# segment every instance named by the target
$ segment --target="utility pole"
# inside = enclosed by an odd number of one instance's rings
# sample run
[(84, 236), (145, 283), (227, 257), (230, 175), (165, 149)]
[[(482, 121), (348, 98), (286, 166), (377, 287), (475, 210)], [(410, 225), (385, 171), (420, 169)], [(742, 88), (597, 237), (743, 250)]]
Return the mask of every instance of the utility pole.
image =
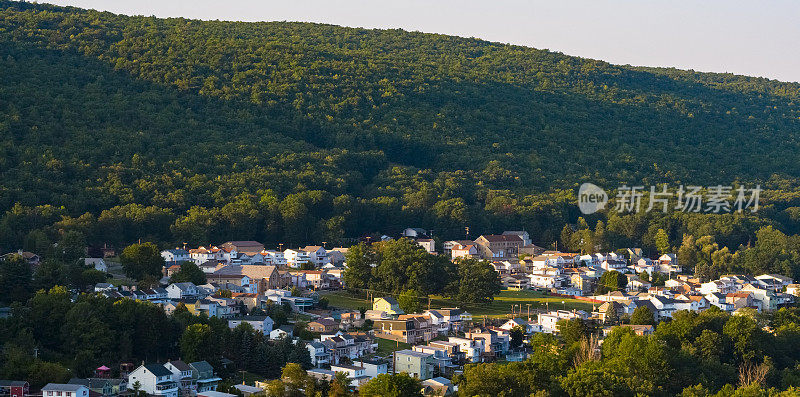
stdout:
[(466, 235), (466, 239), (469, 240), (469, 237), (470, 229), (467, 225), (465, 228)]
[(527, 321), (531, 322), (530, 315), (530, 310), (531, 304), (529, 303), (525, 305), (527, 305), (527, 315), (528, 319)]

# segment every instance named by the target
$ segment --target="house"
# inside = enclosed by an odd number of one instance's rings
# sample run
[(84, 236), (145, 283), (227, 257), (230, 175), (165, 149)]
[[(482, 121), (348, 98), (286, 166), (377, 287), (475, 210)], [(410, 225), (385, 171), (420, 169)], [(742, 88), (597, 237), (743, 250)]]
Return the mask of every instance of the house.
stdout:
[(448, 396), (453, 394), (454, 390), (453, 384), (449, 379), (442, 377), (436, 377), (431, 379), (427, 379), (422, 381), (423, 391), (423, 396)]
[(169, 397), (178, 397), (179, 393), (179, 383), (175, 382), (172, 372), (162, 365), (158, 364), (143, 364), (129, 374), (128, 379), (128, 389), (144, 391), (150, 395)]
[(104, 292), (117, 290), (117, 286), (116, 288), (113, 284), (107, 283), (101, 283), (103, 282), (95, 284), (94, 291), (97, 292)]
[(281, 327), (275, 328), (269, 333), (270, 339), (274, 339), (293, 338), (293, 332), (294, 328), (289, 325), (282, 325)]
[(439, 335), (447, 335), (450, 330), (450, 322), (445, 319), (445, 315), (437, 310), (426, 310), (423, 314), (430, 320), (430, 324), (432, 332)]
[(332, 319), (326, 318), (321, 318), (316, 320), (312, 321), (307, 324), (307, 329), (312, 332), (327, 333), (335, 332), (339, 327), (338, 323)]
[(778, 306), (778, 297), (773, 287), (763, 288), (750, 284), (746, 284), (741, 290), (742, 293), (746, 292), (751, 294), (753, 300), (753, 304), (758, 307), (759, 311), (764, 312), (769, 312), (777, 310)]
[(257, 331), (267, 335), (271, 332), (273, 328), (274, 322), (269, 316), (243, 316), (239, 317), (228, 319), (228, 324), (229, 328), (233, 329), (237, 327), (242, 324), (248, 324), (254, 328)]
[(320, 246), (307, 246), (302, 248), (303, 251), (307, 252), (310, 256), (311, 261), (317, 266), (315, 267), (321, 267), (326, 264), (331, 262), (329, 258), (328, 251), (326, 251), (324, 247)]
[(416, 331), (414, 327), (415, 323), (413, 319), (408, 319), (406, 320), (376, 320), (374, 323), (374, 330), (375, 336), (379, 338), (388, 339), (411, 344), (416, 342)]
[(42, 397), (89, 397), (89, 388), (80, 384), (65, 384), (49, 383), (41, 389), (42, 393)]
[(38, 265), (40, 262), (40, 257), (36, 254), (21, 250), (17, 250), (19, 251), (9, 253), (4, 255), (0, 256), (0, 260), (7, 260), (19, 256), (29, 265), (34, 266)]
[(710, 293), (703, 296), (708, 300), (710, 305), (716, 306), (724, 311), (728, 312), (732, 312), (734, 309), (733, 304), (728, 303), (727, 300), (726, 294), (718, 292), (713, 292), (715, 293)]
[(432, 327), (430, 319), (428, 316), (419, 314), (411, 314), (398, 316), (398, 320), (405, 321), (410, 320), (414, 322), (413, 333), (414, 338), (412, 343), (424, 343), (434, 338), (434, 331)]
[(371, 379), (369, 376), (365, 375), (365, 368), (353, 365), (341, 364), (330, 365), (330, 370), (334, 372), (341, 372), (346, 373), (348, 377), (351, 381), (350, 386), (356, 388), (365, 383)]
[(425, 238), (421, 238), (416, 240), (417, 244), (427, 251), (425, 252), (431, 253), (435, 253), (435, 241), (432, 239)]
[(194, 283), (188, 282), (182, 282), (178, 283), (172, 283), (166, 288), (169, 299), (188, 299), (195, 298), (199, 296), (199, 291)]
[(484, 340), (477, 340), (461, 337), (454, 337), (450, 336), (448, 342), (456, 344), (460, 353), (463, 355), (463, 359), (467, 362), (473, 363), (480, 362), (482, 358), (484, 350)]
[(679, 273), (682, 271), (682, 267), (678, 265), (677, 255), (669, 253), (671, 254), (664, 254), (658, 258), (658, 271), (665, 274), (674, 273)]
[(27, 381), (0, 380), (0, 395), (11, 397), (25, 397), (29, 395), (29, 385)]
[(524, 331), (526, 335), (540, 330), (540, 327), (536, 324), (534, 324), (521, 318), (514, 318), (508, 320), (503, 324), (499, 328), (509, 331), (517, 327), (521, 327)]
[(407, 228), (402, 231), (401, 236), (404, 237), (415, 239), (424, 237), (428, 235), (428, 233), (425, 229), (417, 228)]
[(755, 277), (758, 281), (761, 286), (771, 289), (776, 292), (781, 292), (785, 288), (793, 283), (793, 279), (792, 278), (776, 274), (766, 274)]
[(215, 391), (217, 390), (218, 384), (222, 379), (215, 374), (212, 366), (206, 361), (191, 362), (189, 365), (192, 369), (192, 377), (198, 393), (204, 392)]
[(313, 341), (305, 345), (308, 351), (310, 356), (312, 365), (316, 367), (320, 367), (331, 363), (331, 355), (326, 346), (322, 343), (318, 341)]
[(108, 273), (108, 267), (103, 258), (84, 258), (84, 266), (93, 268), (96, 270), (104, 273)]
[(227, 393), (215, 391), (203, 391), (197, 393), (197, 397), (236, 397), (236, 395), (234, 394)]
[(102, 378), (88, 378), (84, 379), (76, 378), (72, 378), (66, 383), (77, 385), (82, 385), (87, 387), (91, 393), (96, 393), (102, 396), (114, 396), (119, 394), (119, 388), (115, 389), (112, 384), (110, 379)]
[(732, 305), (734, 310), (746, 307), (750, 307), (754, 305), (752, 294), (749, 292), (738, 292), (726, 294), (726, 302)]
[(637, 263), (639, 259), (643, 258), (643, 250), (640, 248), (628, 248), (627, 247), (626, 252), (631, 263)]
[(531, 245), (532, 241), (528, 232), (523, 230), (521, 231), (505, 231), (501, 234), (504, 235), (511, 235), (518, 236), (522, 241), (522, 245), (524, 246)]
[(508, 331), (498, 328), (476, 328), (465, 332), (464, 338), (479, 341), (482, 347), (481, 352), (481, 357), (490, 360), (497, 358), (500, 355), (505, 354), (508, 350), (510, 338), (510, 334)]
[(791, 295), (798, 296), (800, 293), (800, 284), (790, 284), (786, 286), (786, 293)]
[(300, 268), (304, 265), (309, 263), (313, 264), (312, 257), (310, 253), (305, 251), (301, 249), (286, 249), (283, 253), (288, 265), (293, 268)]
[(581, 311), (574, 311), (559, 310), (543, 313), (539, 313), (537, 316), (537, 323), (541, 326), (542, 332), (553, 333), (557, 331), (557, 323), (561, 320), (580, 319), (585, 320), (589, 317), (588, 313)]
[(441, 374), (446, 374), (451, 375), (456, 367), (452, 362), (452, 358), (448, 349), (441, 347), (429, 345), (416, 345), (412, 347), (412, 351), (423, 353), (431, 354), (435, 368)]
[(351, 311), (347, 312), (344, 312), (339, 315), (340, 321), (340, 326), (344, 329), (348, 329), (354, 327), (359, 327), (363, 325), (364, 321), (360, 311)]
[(520, 248), (524, 245), (522, 239), (516, 235), (480, 235), (475, 241), (481, 258), (486, 259), (511, 258), (518, 256)]
[(265, 390), (259, 387), (246, 385), (242, 384), (238, 384), (233, 386), (236, 389), (241, 392), (244, 397), (247, 397), (255, 395), (263, 395)]
[(195, 395), (197, 387), (193, 374), (193, 370), (191, 366), (182, 361), (179, 360), (175, 361), (169, 361), (163, 366), (173, 374), (173, 380), (178, 384), (180, 395), (185, 396)]
[(207, 276), (208, 282), (225, 283), (230, 283), (241, 286), (244, 281), (254, 284), (258, 294), (270, 289), (280, 288), (285, 286), (277, 270), (276, 266), (266, 265), (251, 265), (243, 264), (241, 265), (228, 265), (218, 269), (211, 274)]
[(628, 281), (626, 288), (629, 292), (644, 291), (650, 290), (648, 289), (652, 287), (652, 285), (650, 282), (641, 280), (641, 278), (634, 274), (626, 274)]
[(382, 311), (386, 313), (391, 315), (395, 315), (404, 314), (403, 310), (401, 309), (397, 300), (391, 297), (383, 297), (379, 298), (374, 298), (372, 310)]
[(366, 359), (361, 359), (353, 361), (353, 365), (360, 367), (364, 369), (364, 375), (365, 375), (371, 378), (377, 377), (377, 375), (384, 374), (388, 374), (388, 363), (384, 361), (380, 360), (372, 359), (368, 360)]
[(626, 261), (618, 259), (607, 259), (602, 262), (600, 266), (602, 270), (609, 271), (613, 271), (611, 270), (617, 271), (621, 273), (628, 273), (628, 266)]
[(411, 350), (401, 350), (394, 353), (394, 363), (393, 367), (395, 373), (402, 373), (404, 372), (415, 378), (423, 380), (432, 378), (434, 369), (433, 354), (418, 352)]
[(718, 293), (725, 294), (732, 293), (738, 291), (739, 287), (736, 283), (728, 279), (720, 279), (701, 284), (699, 291), (701, 294), (706, 295), (713, 293)]
[(260, 252), (265, 250), (264, 245), (256, 241), (229, 241), (220, 245), (220, 249), (221, 248), (225, 249), (230, 252), (232, 251), (241, 252)]
[(527, 290), (530, 286), (530, 279), (524, 275), (520, 274), (515, 274), (503, 277), (502, 277), (501, 281), (505, 289), (521, 291), (522, 290)]
[(165, 250), (160, 253), (166, 264), (167, 263), (172, 263), (179, 264), (186, 261), (191, 261), (192, 259), (188, 251), (183, 249), (176, 248), (172, 249)]
[(519, 250), (519, 254), (524, 254), (530, 256), (537, 256), (544, 252), (546, 249), (538, 246), (534, 244), (529, 244), (522, 246)]

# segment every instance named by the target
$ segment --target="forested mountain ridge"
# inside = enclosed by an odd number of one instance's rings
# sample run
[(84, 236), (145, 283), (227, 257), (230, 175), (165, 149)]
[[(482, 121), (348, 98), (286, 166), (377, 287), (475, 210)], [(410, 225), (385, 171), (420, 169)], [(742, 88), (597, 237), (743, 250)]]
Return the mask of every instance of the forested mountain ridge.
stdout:
[[(293, 243), (336, 239), (415, 225), (438, 229), (444, 237), (456, 235), (465, 224), (486, 231), (507, 227), (526, 227), (544, 240), (555, 240), (564, 222), (575, 222), (574, 187), (586, 180), (613, 187), (618, 183), (685, 183), (710, 184), (761, 181), (781, 205), (751, 224), (775, 223), (792, 230), (798, 222), (777, 216), (797, 205), (794, 188), (800, 165), (795, 159), (800, 131), (800, 85), (757, 78), (666, 69), (626, 67), (535, 49), (456, 37), (391, 30), (370, 30), (304, 23), (246, 23), (133, 17), (55, 6), (0, 1), (0, 212), (0, 246), (10, 250), (26, 242), (32, 230), (42, 230), (52, 239), (65, 230), (79, 230), (91, 243), (122, 244), (145, 236), (163, 242), (205, 243), (234, 238)], [(750, 226), (734, 242), (745, 242)]]

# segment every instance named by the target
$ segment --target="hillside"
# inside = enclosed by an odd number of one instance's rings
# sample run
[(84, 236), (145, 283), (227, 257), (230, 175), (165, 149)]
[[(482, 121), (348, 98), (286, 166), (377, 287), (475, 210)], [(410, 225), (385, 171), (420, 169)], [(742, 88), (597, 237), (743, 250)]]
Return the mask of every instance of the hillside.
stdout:
[[(236, 238), (295, 244), (322, 240), (333, 241), (374, 232), (391, 233), (409, 225), (433, 228), (443, 237), (458, 237), (466, 224), (478, 232), (525, 227), (545, 242), (556, 239), (564, 222), (575, 222), (574, 188), (586, 180), (602, 185), (667, 183), (728, 184), (738, 181), (761, 183), (771, 189), (775, 207), (761, 216), (789, 231), (799, 224), (780, 213), (798, 204), (794, 194), (800, 166), (795, 157), (800, 147), (800, 85), (757, 78), (666, 69), (626, 67), (529, 48), (448, 36), (389, 30), (368, 30), (307, 23), (247, 23), (130, 17), (73, 8), (0, 1), (0, 214), (0, 247), (8, 251), (33, 240), (29, 232), (38, 229), (54, 240), (66, 230), (78, 230), (91, 244), (122, 244), (144, 237), (163, 242), (207, 243)], [(754, 227), (748, 226), (733, 243), (744, 243)]]

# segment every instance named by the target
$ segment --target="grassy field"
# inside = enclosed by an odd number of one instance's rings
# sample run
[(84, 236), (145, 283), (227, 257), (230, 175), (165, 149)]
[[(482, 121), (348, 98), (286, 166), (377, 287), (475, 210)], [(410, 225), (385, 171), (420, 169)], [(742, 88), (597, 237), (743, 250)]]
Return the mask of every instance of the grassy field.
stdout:
[[(527, 311), (529, 303), (531, 311), (538, 309), (565, 309), (570, 310), (574, 309), (590, 311), (592, 308), (592, 304), (580, 300), (553, 296), (537, 291), (521, 291), (503, 290), (499, 295), (495, 297), (493, 302), (485, 304), (475, 304), (459, 305), (455, 302), (435, 295), (431, 300), (431, 308), (454, 307), (461, 307), (476, 317), (485, 316), (492, 318), (502, 318), (510, 314), (512, 305), (520, 305), (523, 313)], [(355, 296), (343, 291), (328, 292), (323, 296), (327, 297), (331, 306), (349, 309), (358, 309), (362, 307), (371, 308), (371, 303), (363, 297)], [(520, 306), (516, 306), (515, 311), (520, 311)], [(426, 307), (428, 302), (423, 302)]]
[(376, 338), (377, 344), (378, 342), (378, 347), (375, 354), (379, 356), (384, 357), (391, 355), (395, 351), (407, 349), (411, 349), (411, 345), (404, 343), (380, 338)]

